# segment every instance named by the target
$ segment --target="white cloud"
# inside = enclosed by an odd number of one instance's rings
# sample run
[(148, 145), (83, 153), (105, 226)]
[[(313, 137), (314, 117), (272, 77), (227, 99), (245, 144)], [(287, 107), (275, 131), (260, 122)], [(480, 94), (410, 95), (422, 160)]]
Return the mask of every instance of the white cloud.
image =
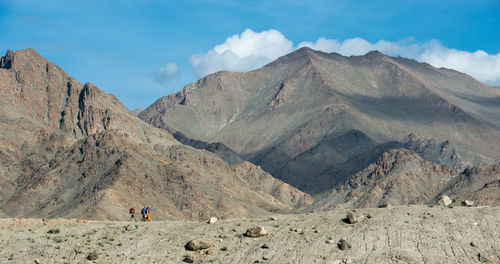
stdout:
[(255, 32), (247, 28), (241, 35), (234, 35), (230, 37), (223, 43), (214, 47), (205, 54), (197, 54), (190, 57), (190, 62), (196, 73), (200, 77), (220, 70), (247, 71), (260, 67), (293, 50), (293, 42), (287, 39), (278, 31), (272, 29), (260, 32)]
[(178, 74), (179, 70), (178, 66), (174, 63), (169, 63), (163, 67), (159, 68), (155, 73), (154, 75), (154, 79), (161, 84), (167, 83), (168, 81)]
[(474, 52), (469, 52), (452, 49), (447, 49), (438, 43), (427, 48), (417, 57), (418, 60), (426, 62), (436, 67), (444, 67), (458, 70), (459, 71), (464, 72), (479, 80), (492, 85), (500, 85), (500, 52), (495, 55), (489, 54), (482, 50), (478, 50)]
[(257, 32), (247, 29), (240, 36), (234, 35), (221, 44), (214, 47), (206, 53), (193, 55), (190, 59), (191, 64), (195, 71), (200, 77), (220, 70), (243, 71), (253, 70), (266, 64), (285, 54), (302, 47), (307, 47), (326, 52), (336, 52), (345, 56), (358, 55), (363, 55), (372, 50), (377, 50), (388, 55), (405, 57), (428, 63), (436, 67), (444, 67), (464, 72), (481, 81), (495, 85), (500, 85), (500, 53), (494, 54), (489, 54), (481, 50), (470, 52), (446, 48), (438, 40), (432, 40), (421, 44), (410, 38), (394, 42), (382, 40), (373, 43), (361, 38), (353, 38), (342, 41), (322, 37), (314, 42), (308, 41), (301, 42), (296, 46), (282, 34), (278, 31), (272, 29), (267, 31)]

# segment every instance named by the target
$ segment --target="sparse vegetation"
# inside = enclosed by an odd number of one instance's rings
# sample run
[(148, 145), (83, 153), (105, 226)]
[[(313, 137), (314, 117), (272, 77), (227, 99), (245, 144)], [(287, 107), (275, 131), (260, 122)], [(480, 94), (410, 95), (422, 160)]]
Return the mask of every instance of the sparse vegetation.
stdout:
[(12, 252), (9, 256), (8, 260), (13, 260), (14, 256), (14, 255)]
[(242, 238), (243, 236), (243, 234), (236, 234), (235, 236), (238, 238)]
[(47, 233), (52, 234), (58, 234), (62, 231), (61, 230), (58, 226), (57, 228), (50, 229)]
[(63, 237), (59, 236), (54, 237), (52, 239), (57, 243), (61, 243), (65, 241)]

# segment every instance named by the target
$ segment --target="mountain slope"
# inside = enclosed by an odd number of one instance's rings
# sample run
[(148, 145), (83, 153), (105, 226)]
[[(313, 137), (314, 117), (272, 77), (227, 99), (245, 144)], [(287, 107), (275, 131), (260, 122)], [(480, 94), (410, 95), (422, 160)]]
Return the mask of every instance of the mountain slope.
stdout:
[(445, 165), (440, 165), (424, 160), (416, 153), (412, 151), (404, 149), (393, 149), (383, 153), (377, 161), (352, 176), (346, 181), (319, 200), (313, 207), (324, 209), (331, 208), (340, 203), (344, 203), (350, 207), (377, 207), (383, 204), (401, 205), (410, 204), (426, 204), (434, 202), (440, 191), (459, 173)]
[[(220, 142), (234, 151), (242, 158), (255, 163), (274, 176), (307, 192), (318, 195), (332, 187), (343, 182), (351, 174), (361, 169), (356, 162), (344, 163), (359, 156), (373, 163), (381, 152), (373, 153), (374, 146), (398, 141), (410, 149), (429, 148), (424, 158), (439, 161), (458, 169), (485, 163), (492, 163), (500, 158), (500, 106), (493, 98), (500, 98), (500, 89), (485, 85), (464, 74), (452, 70), (435, 68), (428, 64), (397, 57), (389, 57), (377, 52), (371, 52), (363, 56), (346, 57), (333, 53), (325, 53), (302, 48), (254, 71), (244, 73), (236, 72), (220, 72), (209, 75), (183, 88), (180, 92), (161, 98), (141, 113), (139, 117), (154, 126), (181, 133), (187, 137), (207, 142)], [(407, 142), (409, 134), (438, 142), (446, 142), (453, 146), (455, 158), (439, 156), (446, 152), (424, 142)], [(354, 130), (362, 133), (364, 140), (351, 142), (349, 146), (336, 149), (334, 141), (350, 135)]]
[(113, 96), (103, 92), (90, 83), (82, 84), (70, 77), (58, 67), (45, 59), (31, 49), (9, 52), (0, 59), (0, 169), (0, 210), (12, 217), (81, 217), (99, 219), (125, 220), (130, 206), (138, 208), (148, 205), (153, 208), (153, 219), (222, 217), (265, 214), (271, 211), (288, 212), (297, 206), (308, 205), (313, 201), (309, 196), (284, 183), (283, 191), (300, 198), (295, 201), (259, 189), (258, 183), (248, 182), (229, 165), (212, 153), (191, 148), (180, 143), (168, 132), (153, 127), (141, 121)]

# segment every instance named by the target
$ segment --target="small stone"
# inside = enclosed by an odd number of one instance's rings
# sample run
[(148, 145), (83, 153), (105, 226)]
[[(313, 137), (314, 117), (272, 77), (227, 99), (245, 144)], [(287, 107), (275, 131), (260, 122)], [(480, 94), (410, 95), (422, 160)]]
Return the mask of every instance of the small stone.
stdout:
[(347, 250), (351, 248), (351, 245), (343, 238), (338, 242), (338, 246), (340, 250)]
[(218, 219), (215, 217), (211, 217), (208, 222), (210, 224), (215, 224), (216, 223)]
[(302, 232), (302, 229), (295, 229), (295, 232), (300, 233)]
[(338, 259), (336, 260), (335, 260), (331, 263), (334, 264), (341, 264), (344, 262), (342, 260)]
[(97, 260), (98, 256), (96, 252), (92, 252), (88, 254), (87, 259), (91, 261), (96, 260)]
[(346, 264), (351, 264), (352, 262), (352, 260), (350, 259), (343, 259), (343, 263)]
[(40, 260), (39, 259), (35, 259), (34, 262), (34, 263), (39, 264), (40, 264)]
[(470, 244), (470, 246), (475, 247), (477, 247), (477, 245), (473, 240)]
[(451, 204), (452, 204), (452, 200), (446, 195), (441, 196), (438, 200), (438, 204), (443, 206), (447, 206)]
[(265, 227), (259, 226), (261, 227), (254, 227), (247, 229), (244, 235), (248, 237), (256, 238), (257, 237), (261, 237), (267, 235), (267, 233), (264, 228)]
[(266, 244), (264, 244), (260, 247), (263, 249), (269, 249), (269, 246)]
[(183, 259), (184, 262), (187, 263), (194, 263), (194, 259), (193, 257), (189, 255), (185, 255)]
[(185, 245), (185, 249), (191, 251), (195, 251), (203, 249), (207, 249), (211, 247), (211, 245), (205, 242), (197, 240), (191, 240)]
[(366, 217), (368, 219), (370, 219), (374, 217), (370, 214), (367, 214)]
[(353, 224), (358, 222), (359, 220), (359, 218), (357, 214), (353, 213), (349, 213), (348, 215), (347, 213), (347, 217), (348, 223)]
[(473, 222), (472, 225), (477, 226), (480, 224), (477, 222)]
[(269, 219), (273, 221), (278, 221), (279, 219), (279, 218), (275, 216), (271, 216)]
[(229, 237), (227, 235), (223, 234), (218, 236), (220, 237), (218, 238), (222, 239), (226, 239)]
[(131, 231), (136, 229), (134, 225), (127, 225), (125, 228), (126, 231)]
[(378, 206), (380, 208), (386, 208), (390, 209), (390, 204), (388, 203), (384, 203)]
[(265, 260), (269, 260), (269, 257), (267, 256), (263, 256), (262, 259)]
[(225, 246), (224, 246), (219, 249), (222, 251), (226, 251), (229, 249)]
[(478, 260), (481, 262), (488, 262), (490, 260), (488, 256), (484, 253), (479, 253), (478, 256)]
[(335, 244), (335, 241), (330, 239), (331, 240), (327, 240), (326, 243), (329, 244)]

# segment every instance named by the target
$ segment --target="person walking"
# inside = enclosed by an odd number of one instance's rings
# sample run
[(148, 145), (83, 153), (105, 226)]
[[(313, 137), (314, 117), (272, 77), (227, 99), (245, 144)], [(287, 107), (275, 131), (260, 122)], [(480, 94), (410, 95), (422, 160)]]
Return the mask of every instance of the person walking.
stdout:
[(147, 214), (145, 206), (141, 211), (142, 217), (142, 221), (144, 221), (144, 223), (147, 219)]
[(133, 218), (134, 222), (137, 222), (137, 220), (135, 216), (135, 208), (133, 207), (129, 209), (130, 218), (129, 221), (132, 221)]
[(147, 207), (146, 208), (146, 214), (147, 218), (146, 218), (148, 222), (151, 222), (151, 218), (150, 213), (151, 210), (149, 206)]

